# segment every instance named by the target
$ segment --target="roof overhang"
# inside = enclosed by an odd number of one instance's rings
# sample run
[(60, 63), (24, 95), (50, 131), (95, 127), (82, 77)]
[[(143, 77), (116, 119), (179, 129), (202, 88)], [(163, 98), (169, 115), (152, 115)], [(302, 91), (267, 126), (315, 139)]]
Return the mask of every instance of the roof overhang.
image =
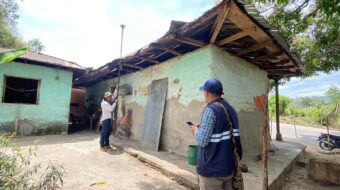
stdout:
[(75, 84), (81, 86), (90, 86), (107, 79), (118, 77), (118, 72), (119, 64), (122, 64), (121, 74), (123, 75), (139, 71), (153, 65), (159, 64), (177, 56), (182, 56), (187, 53), (208, 45), (213, 44), (236, 56), (240, 57), (266, 71), (270, 79), (277, 79), (298, 76), (304, 72), (304, 67), (301, 61), (295, 53), (291, 51), (289, 46), (285, 39), (278, 33), (278, 30), (269, 25), (265, 19), (257, 13), (254, 7), (246, 4), (239, 0), (225, 0), (211, 9), (195, 20), (188, 23), (176, 21), (172, 21), (169, 31), (163, 37), (132, 53), (121, 59), (116, 59), (109, 63), (95, 70), (88, 72), (76, 80)]

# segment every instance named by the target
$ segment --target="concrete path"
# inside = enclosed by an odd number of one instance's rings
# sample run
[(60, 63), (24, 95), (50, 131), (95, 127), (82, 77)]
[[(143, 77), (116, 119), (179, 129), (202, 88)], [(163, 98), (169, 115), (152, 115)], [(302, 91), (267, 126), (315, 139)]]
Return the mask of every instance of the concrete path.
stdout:
[[(95, 189), (122, 190), (141, 189), (145, 190), (160, 189), (187, 189), (158, 171), (150, 167), (124, 152), (118, 149), (108, 154), (99, 151), (98, 134), (91, 132), (81, 132), (73, 135), (55, 135), (40, 137), (31, 137), (15, 138), (14, 142), (26, 148), (32, 145), (34, 140), (38, 138), (43, 138), (38, 144), (37, 156), (36, 161), (45, 163), (51, 160), (55, 163), (59, 163), (63, 165), (65, 169), (64, 182), (64, 189), (80, 190)], [(89, 186), (97, 182), (106, 182), (105, 186)]]
[[(140, 160), (149, 164), (158, 169), (163, 173), (189, 188), (194, 189), (198, 189), (195, 167), (188, 165), (185, 157), (166, 152), (158, 152), (147, 150), (137, 141), (122, 139), (120, 140), (114, 139), (114, 145), (121, 148), (126, 152)], [(281, 189), (286, 175), (294, 165), (296, 160), (301, 154), (303, 152), (304, 146), (298, 143), (284, 142), (274, 142), (275, 146), (278, 149), (270, 155), (268, 164), (269, 168), (269, 182), (271, 190)], [(248, 164), (249, 172), (247, 173), (243, 173), (245, 189), (262, 189), (262, 163), (255, 161), (256, 154), (252, 154), (242, 159), (242, 163)]]

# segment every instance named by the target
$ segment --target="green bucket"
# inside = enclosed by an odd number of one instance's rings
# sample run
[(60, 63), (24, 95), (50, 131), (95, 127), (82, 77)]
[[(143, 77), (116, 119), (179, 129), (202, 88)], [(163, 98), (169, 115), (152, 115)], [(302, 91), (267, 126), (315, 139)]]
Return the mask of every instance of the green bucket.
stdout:
[(187, 155), (188, 162), (189, 164), (194, 166), (196, 165), (197, 155), (197, 145), (189, 145)]

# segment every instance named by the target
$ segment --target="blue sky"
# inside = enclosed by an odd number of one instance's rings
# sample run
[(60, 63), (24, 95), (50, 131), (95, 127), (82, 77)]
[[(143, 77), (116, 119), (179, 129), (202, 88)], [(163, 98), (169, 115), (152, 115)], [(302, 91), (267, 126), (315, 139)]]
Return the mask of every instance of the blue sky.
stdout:
[[(127, 26), (124, 35), (124, 47), (123, 54), (128, 54), (146, 45), (162, 36), (168, 30), (171, 20), (190, 21), (196, 18), (215, 4), (216, 0), (96, 0), (26, 0), (24, 1), (18, 1), (20, 8), (19, 14), (18, 27), (22, 37), (26, 40), (37, 38), (46, 46), (44, 53), (50, 55), (76, 62), (86, 67), (92, 67), (96, 68), (106, 63), (111, 61), (119, 56), (120, 38), (120, 24), (125, 23)], [(280, 86), (281, 94), (294, 98), (295, 97), (317, 95), (323, 95), (324, 91), (331, 85), (335, 85), (340, 87), (340, 72), (336, 72), (330, 75), (323, 74), (302, 80), (297, 78), (293, 78), (283, 86)]]

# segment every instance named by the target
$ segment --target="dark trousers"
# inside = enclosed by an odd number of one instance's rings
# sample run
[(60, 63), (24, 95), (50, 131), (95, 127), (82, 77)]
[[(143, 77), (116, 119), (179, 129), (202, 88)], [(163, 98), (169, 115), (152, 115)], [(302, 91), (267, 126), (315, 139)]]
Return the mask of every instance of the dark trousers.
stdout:
[(109, 138), (112, 131), (112, 123), (111, 119), (107, 119), (103, 121), (102, 122), (102, 128), (100, 138), (100, 147), (110, 146), (109, 145)]

